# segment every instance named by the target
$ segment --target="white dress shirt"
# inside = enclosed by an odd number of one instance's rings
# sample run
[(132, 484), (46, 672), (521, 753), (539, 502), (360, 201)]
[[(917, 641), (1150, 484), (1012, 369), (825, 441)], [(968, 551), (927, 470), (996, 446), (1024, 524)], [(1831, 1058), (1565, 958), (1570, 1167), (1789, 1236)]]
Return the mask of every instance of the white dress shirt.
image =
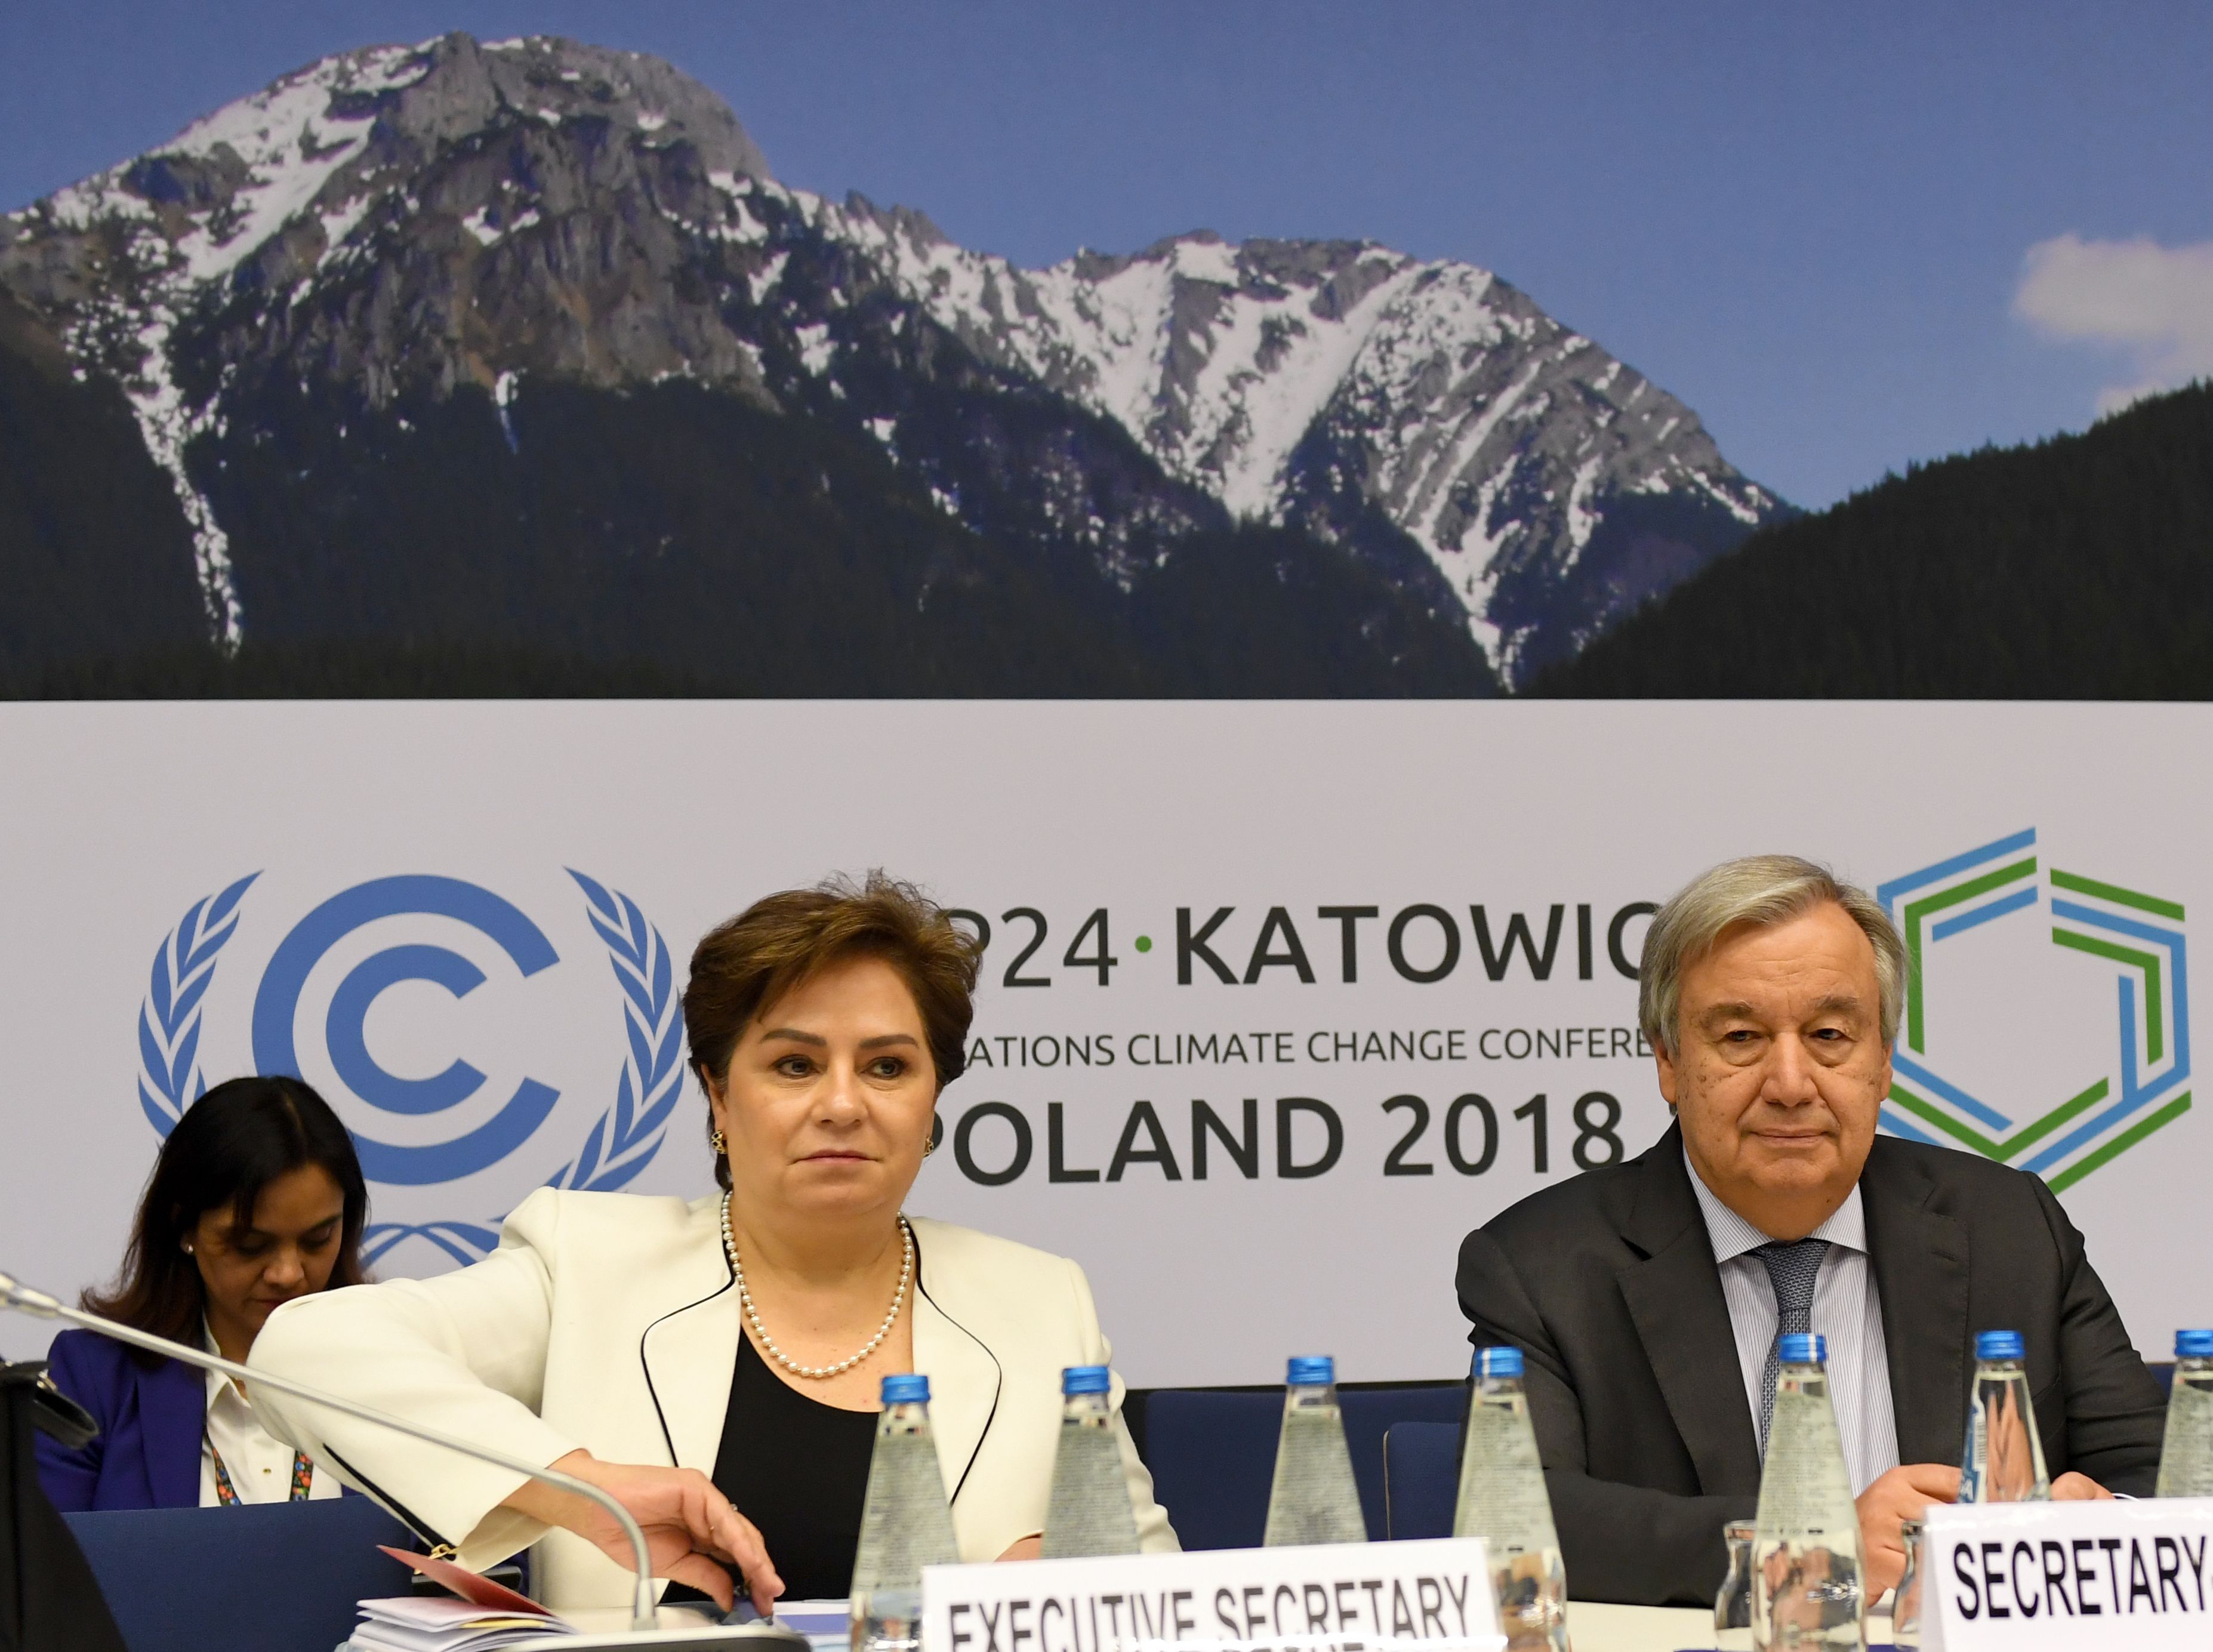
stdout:
[[(1811, 1331), (1826, 1338), (1830, 1390), (1855, 1497), (1899, 1461), (1880, 1298), (1868, 1255), (1863, 1202), (1856, 1184), (1842, 1206), (1810, 1235), (1830, 1243), (1818, 1271), (1811, 1313)], [(1686, 1154), (1686, 1164), (1703, 1214), (1726, 1298), (1750, 1412), (1757, 1419), (1762, 1408), (1761, 1382), (1769, 1353), (1778, 1333), (1779, 1311), (1772, 1283), (1764, 1262), (1752, 1253), (1771, 1239), (1722, 1203), (1704, 1182)]]
[[(199, 1505), (204, 1508), (220, 1505), (214, 1461), (218, 1452), (240, 1503), (283, 1503), (290, 1498), (294, 1449), (264, 1429), (232, 1381), (219, 1372), (206, 1372), (205, 1424), (200, 1456)], [(309, 1499), (320, 1500), (338, 1497), (344, 1490), (335, 1475), (317, 1472), (312, 1476)], [(220, 1353), (211, 1332), (203, 1332), (207, 1352)]]

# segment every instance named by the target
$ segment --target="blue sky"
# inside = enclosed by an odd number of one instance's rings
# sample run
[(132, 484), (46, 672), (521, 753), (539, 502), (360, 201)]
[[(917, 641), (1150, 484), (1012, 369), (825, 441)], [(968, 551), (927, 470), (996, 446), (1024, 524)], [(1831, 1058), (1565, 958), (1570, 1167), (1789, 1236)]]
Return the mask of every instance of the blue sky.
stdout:
[(194, 117), (326, 52), (462, 28), (485, 38), (552, 32), (665, 56), (726, 96), (786, 183), (921, 207), (955, 239), (1034, 265), (1086, 247), (1123, 252), (1196, 227), (1241, 236), (1355, 236), (1486, 265), (1694, 406), (1740, 467), (1801, 503), (1820, 506), (1913, 460), (2078, 427), (2132, 390), (2213, 370), (2213, 6), (2192, 3), (1859, 5), (1254, 3), (858, 4), (466, 0), (77, 0), (65, 6), (18, 3), (0, 15), (9, 94), (0, 103), (0, 208), (9, 208), (162, 141)]

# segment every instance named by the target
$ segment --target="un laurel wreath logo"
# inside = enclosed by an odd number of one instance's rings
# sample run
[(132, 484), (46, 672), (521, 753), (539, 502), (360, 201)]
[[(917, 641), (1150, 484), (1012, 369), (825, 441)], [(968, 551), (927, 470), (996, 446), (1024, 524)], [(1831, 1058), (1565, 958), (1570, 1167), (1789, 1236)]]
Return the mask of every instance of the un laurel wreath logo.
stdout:
[[(570, 869), (620, 989), (626, 1049), (611, 1102), (547, 1186), (604, 1192), (620, 1189), (643, 1171), (659, 1149), (683, 1083), (682, 1024), (668, 945), (632, 899)], [(454, 878), (414, 875), (371, 880), (332, 895), (297, 922), (272, 953), (253, 1001), (253, 1049), (255, 1070), (300, 1074), (292, 1027), (308, 973), (342, 937), (377, 919), (416, 913), (453, 919), (488, 937), (526, 978), (559, 960), (549, 939), (523, 911), (489, 889)], [(203, 1004), (257, 872), (193, 903), (156, 950), (138, 1023), (138, 1103), (152, 1127), (164, 1137), (208, 1086), (199, 1059)], [(331, 997), (326, 1052), (348, 1091), (369, 1106), (403, 1116), (441, 1113), (478, 1094), (487, 1076), (463, 1060), (424, 1079), (387, 1073), (369, 1052), (362, 1032), (369, 1006), (384, 989), (405, 979), (432, 982), (460, 998), (486, 978), (473, 961), (442, 946), (412, 943), (386, 947), (354, 965)], [(365, 1175), (374, 1183), (418, 1186), (450, 1182), (497, 1163), (530, 1140), (552, 1113), (558, 1091), (527, 1077), (489, 1119), (450, 1141), (404, 1147), (352, 1131)], [(374, 1223), (364, 1233), (363, 1260), (372, 1262), (409, 1237), (424, 1238), (462, 1264), (478, 1259), (496, 1247), (497, 1217)]]

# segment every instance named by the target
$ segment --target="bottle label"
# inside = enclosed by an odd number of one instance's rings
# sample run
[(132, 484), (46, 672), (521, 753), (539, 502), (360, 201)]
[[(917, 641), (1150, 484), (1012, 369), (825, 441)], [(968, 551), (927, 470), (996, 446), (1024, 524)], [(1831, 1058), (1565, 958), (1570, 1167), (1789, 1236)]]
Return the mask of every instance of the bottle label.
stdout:
[(1987, 1423), (1980, 1401), (1978, 1398), (1971, 1404), (1967, 1436), (1967, 1457), (1960, 1500), (1969, 1502), (1982, 1501), (1979, 1491), (1987, 1473), (1988, 1439)]
[(1756, 1527), (1763, 1538), (1820, 1534), (1831, 1547), (1846, 1542), (1857, 1552), (1857, 1516), (1837, 1425), (1825, 1391), (1794, 1391), (1786, 1387), (1777, 1393), (1761, 1478)]
[(956, 1562), (959, 1556), (934, 1442), (930, 1433), (885, 1430), (878, 1436), (871, 1463), (853, 1572), (853, 1589), (857, 1599), (875, 1591), (917, 1589), (924, 1566)]
[(1281, 1435), (1264, 1541), (1266, 1546), (1365, 1542), (1368, 1537), (1339, 1414), (1333, 1409), (1316, 1408), (1288, 1411)]
[(2213, 1497), (2213, 1373), (2192, 1375), (2177, 1375), (2172, 1391), (2156, 1486), (2158, 1497)]
[(1538, 1551), (1557, 1547), (1557, 1535), (1536, 1443), (1525, 1414), (1508, 1404), (1478, 1403), (1472, 1406), (1467, 1423), (1466, 1463), (1460, 1493), (1457, 1534), (1486, 1539), (1496, 1558), (1515, 1551)]
[(1064, 1423), (1058, 1443), (1041, 1547), (1043, 1558), (1050, 1559), (1138, 1552), (1134, 1515), (1118, 1440), (1106, 1418), (1096, 1422)]

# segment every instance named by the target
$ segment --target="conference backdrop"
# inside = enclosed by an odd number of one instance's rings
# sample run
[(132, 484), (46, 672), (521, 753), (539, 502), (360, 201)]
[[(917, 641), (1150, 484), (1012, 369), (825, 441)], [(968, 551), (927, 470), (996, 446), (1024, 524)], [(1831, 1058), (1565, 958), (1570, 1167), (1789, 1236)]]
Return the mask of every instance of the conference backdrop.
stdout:
[[(989, 938), (968, 1072), (952, 1086), (911, 1208), (1073, 1255), (1088, 1270), (1124, 1374), (1136, 1385), (1265, 1382), (1289, 1352), (1334, 1352), (1348, 1381), (1449, 1377), (1467, 1358), (1452, 1278), (1460, 1235), (1525, 1195), (1646, 1149), (1668, 1122), (1636, 1022), (1634, 966), (1653, 905), (1706, 864), (1750, 850), (1794, 850), (1880, 891), (1917, 960), (1885, 1127), (2039, 1173), (2058, 1192), (2147, 1352), (2213, 1312), (2194, 1251), (2209, 1166), (2203, 1109), (2192, 1109), (2186, 936), (2209, 899), (2203, 825), (2213, 766), (2213, 710), (2204, 706), (1869, 704), (686, 702), (15, 704), (0, 707), (0, 870), (10, 944), (0, 951), (2, 1268), (70, 1292), (109, 1273), (161, 1137), (206, 1085), (248, 1070), (299, 1072), (330, 1096), (356, 1134), (371, 1183), (374, 1266), (384, 1277), (436, 1273), (482, 1254), (504, 1213), (536, 1186), (698, 1198), (711, 1189), (702, 1097), (685, 1070), (679, 997), (703, 930), (770, 890), (877, 867), (922, 884)], [(43, 1327), (0, 1322), (0, 1350), (35, 1354)]]

